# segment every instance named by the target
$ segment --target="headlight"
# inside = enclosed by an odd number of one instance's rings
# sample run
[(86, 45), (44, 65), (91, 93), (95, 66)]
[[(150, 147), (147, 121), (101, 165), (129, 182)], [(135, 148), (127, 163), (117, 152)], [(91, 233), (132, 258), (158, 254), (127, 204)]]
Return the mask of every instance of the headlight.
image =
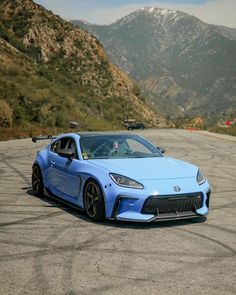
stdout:
[(200, 170), (198, 170), (197, 179), (197, 181), (199, 185), (203, 184), (206, 180), (206, 179), (203, 175)]
[(143, 185), (140, 183), (136, 181), (125, 176), (124, 176), (117, 174), (111, 173), (109, 174), (113, 181), (117, 184), (123, 187), (133, 188), (138, 189), (143, 189)]

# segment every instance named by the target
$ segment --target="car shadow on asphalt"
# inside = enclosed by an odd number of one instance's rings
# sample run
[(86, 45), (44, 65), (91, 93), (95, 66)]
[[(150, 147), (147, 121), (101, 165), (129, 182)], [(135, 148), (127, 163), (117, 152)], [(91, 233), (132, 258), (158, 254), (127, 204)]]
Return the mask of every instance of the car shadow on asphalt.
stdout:
[(206, 222), (207, 218), (206, 216), (199, 217), (179, 220), (164, 221), (152, 222), (148, 223), (142, 222), (133, 222), (114, 220), (106, 220), (102, 222), (96, 222), (89, 219), (83, 210), (68, 203), (63, 200), (54, 198), (50, 196), (41, 196), (39, 197), (34, 195), (31, 187), (26, 188), (22, 188), (22, 190), (26, 190), (26, 194), (32, 197), (41, 199), (44, 203), (44, 207), (52, 207), (59, 208), (64, 211), (76, 217), (89, 223), (110, 227), (114, 227), (134, 229), (144, 230), (148, 229), (168, 227), (177, 227), (191, 224), (202, 223)]

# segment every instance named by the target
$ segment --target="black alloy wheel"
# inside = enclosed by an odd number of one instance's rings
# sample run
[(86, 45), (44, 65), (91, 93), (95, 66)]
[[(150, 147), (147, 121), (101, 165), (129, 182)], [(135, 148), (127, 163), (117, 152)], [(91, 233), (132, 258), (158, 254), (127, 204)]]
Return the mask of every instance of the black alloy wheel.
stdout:
[(36, 196), (43, 196), (44, 191), (44, 187), (42, 175), (40, 167), (38, 165), (34, 165), (32, 169), (32, 187), (33, 191)]
[(85, 186), (84, 193), (84, 204), (85, 210), (90, 219), (96, 221), (101, 221), (105, 219), (105, 207), (104, 200), (101, 189), (100, 188), (97, 182), (93, 180), (89, 180)]

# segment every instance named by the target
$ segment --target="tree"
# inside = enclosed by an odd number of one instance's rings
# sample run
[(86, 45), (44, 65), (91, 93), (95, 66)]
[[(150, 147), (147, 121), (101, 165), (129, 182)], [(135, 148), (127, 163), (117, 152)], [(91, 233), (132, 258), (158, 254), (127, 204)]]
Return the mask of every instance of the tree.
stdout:
[(6, 101), (2, 100), (0, 100), (0, 127), (11, 127), (13, 122), (13, 111)]

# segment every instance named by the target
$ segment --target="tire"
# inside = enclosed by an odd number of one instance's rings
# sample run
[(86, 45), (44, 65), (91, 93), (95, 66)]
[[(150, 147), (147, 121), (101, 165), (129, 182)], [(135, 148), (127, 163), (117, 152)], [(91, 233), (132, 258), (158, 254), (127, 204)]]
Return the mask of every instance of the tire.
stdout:
[(44, 185), (41, 170), (39, 166), (38, 165), (34, 165), (32, 169), (32, 187), (33, 193), (37, 196), (43, 196), (44, 192)]
[(92, 179), (86, 183), (84, 190), (84, 206), (86, 213), (91, 220), (96, 221), (103, 221), (105, 218), (105, 207), (103, 195), (100, 187), (96, 181)]

